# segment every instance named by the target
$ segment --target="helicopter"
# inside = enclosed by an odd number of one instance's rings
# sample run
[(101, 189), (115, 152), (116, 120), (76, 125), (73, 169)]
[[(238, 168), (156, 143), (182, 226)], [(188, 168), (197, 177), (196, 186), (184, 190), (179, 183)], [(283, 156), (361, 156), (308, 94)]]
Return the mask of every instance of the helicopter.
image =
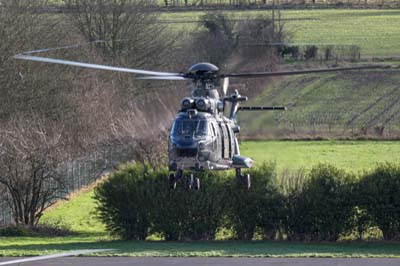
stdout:
[[(181, 100), (180, 107), (170, 129), (168, 147), (168, 165), (169, 169), (168, 182), (170, 189), (175, 189), (179, 179), (186, 178), (186, 185), (188, 189), (200, 190), (200, 179), (195, 177), (195, 173), (202, 171), (209, 171), (234, 169), (237, 182), (248, 190), (251, 186), (251, 177), (249, 173), (243, 174), (242, 169), (251, 168), (255, 161), (250, 157), (241, 156), (237, 137), (240, 131), (236, 116), (239, 111), (283, 111), (288, 108), (281, 106), (240, 106), (240, 103), (249, 100), (246, 96), (241, 96), (237, 90), (232, 95), (227, 95), (230, 78), (262, 78), (269, 77), (357, 70), (391, 68), (387, 65), (365, 65), (289, 71), (234, 73), (222, 73), (217, 66), (210, 63), (198, 63), (190, 67), (187, 72), (163, 72), (103, 65), (38, 56), (34, 55), (42, 52), (70, 48), (69, 47), (51, 48), (26, 52), (13, 56), (17, 59), (95, 69), (122, 72), (140, 75), (136, 79), (150, 80), (191, 81), (191, 94)], [(225, 111), (229, 106), (229, 114), (225, 116)], [(185, 172), (190, 173), (185, 177)]]

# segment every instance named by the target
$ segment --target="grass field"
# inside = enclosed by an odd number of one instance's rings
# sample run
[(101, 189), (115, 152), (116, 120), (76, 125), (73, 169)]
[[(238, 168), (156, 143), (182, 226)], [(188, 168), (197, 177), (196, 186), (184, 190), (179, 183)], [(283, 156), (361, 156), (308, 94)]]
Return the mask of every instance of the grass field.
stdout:
[[(294, 34), (291, 43), (304, 44), (325, 44), (348, 45), (357, 45), (361, 47), (362, 56), (400, 56), (400, 10), (362, 10), (340, 9), (328, 9), (324, 10), (282, 10), (282, 18), (285, 22), (285, 27)], [(196, 25), (195, 23), (187, 23), (187, 21), (198, 20), (200, 16), (204, 14), (203, 12), (181, 12), (171, 13), (170, 12), (162, 14), (162, 19), (176, 22), (183, 21), (177, 26), (191, 31)], [(231, 11), (226, 13), (231, 14), (233, 18), (245, 18), (249, 16), (254, 17), (260, 15), (271, 14), (270, 10), (260, 10), (258, 11)]]
[(314, 165), (321, 163), (329, 163), (345, 170), (355, 172), (372, 169), (377, 163), (392, 162), (396, 163), (400, 162), (400, 142), (392, 141), (249, 141), (241, 143), (241, 154), (255, 158), (256, 165), (266, 161), (275, 161), (279, 171), (286, 169), (290, 170), (303, 168), (304, 169), (309, 169)]

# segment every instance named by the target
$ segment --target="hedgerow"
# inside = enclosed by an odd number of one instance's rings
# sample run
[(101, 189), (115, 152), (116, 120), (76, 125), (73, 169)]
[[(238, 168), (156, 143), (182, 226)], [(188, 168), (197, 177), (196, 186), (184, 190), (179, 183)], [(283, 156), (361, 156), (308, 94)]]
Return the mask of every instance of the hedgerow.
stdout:
[(235, 239), (250, 240), (254, 238), (256, 231), (258, 237), (271, 240), (280, 239), (307, 241), (337, 241), (341, 236), (356, 232), (360, 235), (370, 226), (375, 225), (382, 230), (384, 238), (389, 240), (400, 237), (400, 166), (387, 164), (378, 166), (375, 170), (360, 177), (350, 174), (331, 165), (317, 165), (307, 175), (302, 184), (285, 191), (278, 185), (274, 164), (265, 164), (249, 170), (252, 177), (252, 187), (248, 190), (236, 183), (233, 172), (211, 172), (195, 174), (201, 179), (202, 185), (200, 191), (188, 191), (183, 184), (184, 180), (180, 180), (176, 190), (169, 190), (167, 178), (168, 172), (166, 168), (154, 169), (146, 164), (132, 163), (120, 168), (107, 180), (95, 189), (95, 198), (98, 203), (98, 215), (106, 225), (108, 230), (124, 239), (145, 240), (149, 235), (156, 234), (163, 236), (165, 240), (215, 240), (218, 229), (225, 228), (230, 230)]

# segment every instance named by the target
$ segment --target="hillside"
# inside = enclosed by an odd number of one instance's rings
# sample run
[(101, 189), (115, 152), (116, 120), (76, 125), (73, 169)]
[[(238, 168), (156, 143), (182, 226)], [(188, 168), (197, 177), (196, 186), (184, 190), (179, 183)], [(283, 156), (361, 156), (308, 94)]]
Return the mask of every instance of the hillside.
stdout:
[(338, 136), (375, 136), (398, 137), (400, 128), (400, 72), (382, 71), (366, 71), (360, 72), (300, 76), (283, 79), (270, 83), (259, 97), (246, 104), (257, 105), (284, 105), (288, 107), (288, 111), (282, 112), (269, 112), (247, 113), (241, 112), (239, 116), (243, 135), (251, 136), (278, 133), (281, 137), (310, 135), (314, 137), (321, 135)]

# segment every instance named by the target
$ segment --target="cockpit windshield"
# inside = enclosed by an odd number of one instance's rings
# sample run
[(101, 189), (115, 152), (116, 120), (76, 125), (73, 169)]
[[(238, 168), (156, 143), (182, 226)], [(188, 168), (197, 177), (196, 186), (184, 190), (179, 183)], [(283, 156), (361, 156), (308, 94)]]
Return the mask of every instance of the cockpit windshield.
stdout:
[(174, 123), (172, 130), (172, 135), (175, 136), (186, 136), (190, 135), (191, 136), (195, 135), (197, 136), (206, 135), (208, 131), (208, 124), (206, 120), (198, 120), (180, 119), (176, 119)]

